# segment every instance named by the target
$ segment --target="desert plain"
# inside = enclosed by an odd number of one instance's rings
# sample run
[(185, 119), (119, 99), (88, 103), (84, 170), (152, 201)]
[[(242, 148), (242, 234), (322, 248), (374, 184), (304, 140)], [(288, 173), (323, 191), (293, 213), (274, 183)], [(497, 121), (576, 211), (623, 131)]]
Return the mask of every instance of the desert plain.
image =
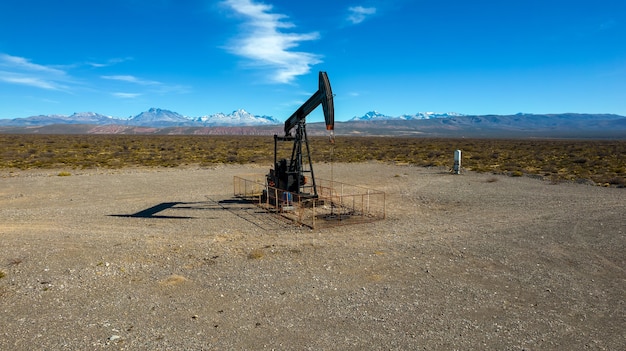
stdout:
[(0, 185), (0, 350), (454, 350), (626, 350), (626, 196), (625, 189), (470, 172), (454, 175), (444, 168), (365, 162), (316, 165), (316, 176), (385, 191), (386, 195), (386, 219), (377, 222), (318, 229), (302, 227), (233, 198), (233, 175), (266, 172), (267, 166), (251, 165), (187, 166), (183, 167), (65, 170), (61, 169), (1, 170)]

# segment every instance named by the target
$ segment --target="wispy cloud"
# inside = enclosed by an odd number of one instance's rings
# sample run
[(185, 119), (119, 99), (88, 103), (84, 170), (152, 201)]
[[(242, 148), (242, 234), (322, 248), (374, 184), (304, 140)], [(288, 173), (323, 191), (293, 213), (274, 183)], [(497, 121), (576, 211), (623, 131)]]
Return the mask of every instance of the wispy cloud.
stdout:
[(612, 29), (618, 26), (618, 22), (612, 19), (610, 19), (600, 24), (599, 29), (600, 31), (604, 31)]
[(321, 56), (316, 54), (290, 50), (297, 47), (300, 42), (320, 39), (319, 33), (315, 32), (301, 34), (283, 31), (283, 30), (296, 27), (292, 23), (285, 21), (287, 16), (272, 12), (273, 6), (261, 3), (256, 3), (251, 0), (227, 0), (222, 3), (227, 6), (246, 19), (240, 36), (227, 49), (234, 54), (250, 59), (256, 65), (269, 68), (274, 72), (270, 80), (280, 83), (288, 83), (294, 80), (299, 75), (307, 74), (312, 66), (321, 62)]
[(34, 63), (25, 58), (6, 54), (0, 54), (0, 81), (12, 84), (25, 85), (48, 90), (53, 90), (66, 91), (70, 89), (67, 83), (72, 80), (65, 71), (51, 66), (47, 66)]
[(126, 82), (133, 83), (141, 85), (162, 85), (162, 82), (141, 79), (137, 77), (130, 75), (108, 75), (106, 76), (101, 76), (101, 78), (109, 80), (114, 80)]
[[(70, 75), (67, 70), (77, 65), (57, 66), (37, 64), (26, 58), (0, 53), (0, 83), (26, 86), (51, 91), (59, 91), (74, 94), (83, 91), (96, 91), (120, 98), (131, 99), (150, 94), (159, 94), (186, 93), (191, 89), (185, 86), (173, 84), (168, 84), (131, 75), (106, 75), (100, 76), (101, 79), (122, 82), (109, 90), (101, 85), (94, 89), (93, 83), (86, 82), (85, 78), (78, 79)], [(129, 59), (110, 59), (102, 67), (121, 62)], [(98, 68), (100, 64), (83, 63), (82, 66), (87, 65)], [(128, 93), (123, 91), (131, 91), (139, 89), (140, 93)]]
[(143, 94), (137, 93), (129, 93), (119, 92), (115, 92), (111, 94), (113, 95), (113, 96), (124, 99), (133, 99), (138, 97), (142, 95)]
[(111, 66), (128, 61), (132, 60), (132, 58), (131, 57), (128, 57), (124, 58), (116, 58), (110, 59), (105, 62), (87, 62), (86, 64), (93, 67), (98, 68), (107, 67)]
[(353, 24), (358, 24), (364, 21), (368, 17), (376, 13), (376, 8), (372, 7), (354, 6), (356, 7), (349, 7), (348, 10), (349, 12), (347, 20)]
[(136, 86), (137, 85), (145, 87), (145, 91), (142, 93), (112, 93), (112, 95), (121, 98), (135, 98), (142, 95), (151, 94), (170, 94), (175, 93), (182, 94), (190, 92), (190, 88), (182, 85), (172, 84), (167, 84), (162, 82), (140, 78), (132, 75), (104, 75), (99, 78), (125, 83), (129, 83)]
[(20, 74), (16, 74), (12, 72), (0, 71), (0, 81), (8, 83), (22, 85), (26, 85), (43, 89), (54, 90), (60, 90), (64, 87), (55, 83), (43, 79), (31, 76), (27, 76)]

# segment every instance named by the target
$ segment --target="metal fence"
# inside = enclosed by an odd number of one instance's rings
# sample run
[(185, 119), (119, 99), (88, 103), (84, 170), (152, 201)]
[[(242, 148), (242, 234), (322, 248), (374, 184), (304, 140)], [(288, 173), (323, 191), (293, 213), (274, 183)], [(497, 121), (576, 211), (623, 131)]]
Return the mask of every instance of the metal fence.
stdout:
[(248, 174), (234, 177), (234, 196), (244, 198), (271, 213), (288, 218), (299, 224), (314, 228), (319, 228), (370, 222), (384, 219), (386, 215), (385, 200), (386, 193), (364, 187), (333, 181), (316, 178), (316, 185), (318, 194), (318, 198), (300, 197), (296, 194), (273, 187), (268, 186), (265, 182), (265, 175), (259, 174)]

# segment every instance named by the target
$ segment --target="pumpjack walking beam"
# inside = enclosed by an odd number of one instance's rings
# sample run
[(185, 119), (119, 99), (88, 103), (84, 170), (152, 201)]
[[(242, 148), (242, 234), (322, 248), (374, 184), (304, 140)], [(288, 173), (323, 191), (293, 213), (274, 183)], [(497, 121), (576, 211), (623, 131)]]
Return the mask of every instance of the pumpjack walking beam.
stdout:
[[(284, 128), (285, 135), (281, 137), (275, 135), (274, 168), (267, 176), (268, 185), (294, 193), (301, 197), (308, 198), (318, 198), (310, 151), (306, 130), (306, 117), (321, 104), (322, 106), (327, 130), (331, 132), (331, 143), (334, 136), (334, 107), (332, 89), (326, 72), (319, 72), (319, 87), (317, 91), (285, 121)], [(278, 148), (276, 144), (280, 141), (293, 141), (293, 148), (289, 162), (285, 159), (278, 160)], [(310, 173), (310, 183), (305, 174)], [(295, 136), (291, 133), (295, 127)], [(307, 162), (309, 167), (304, 167)]]
[(326, 72), (319, 72), (319, 90), (315, 93), (285, 121), (284, 128), (285, 136), (290, 136), (293, 128), (297, 126), (300, 121), (304, 122), (307, 116), (316, 108), (321, 104), (322, 104), (324, 116), (325, 117), (326, 129), (330, 131), (334, 130), (334, 107), (332, 89)]

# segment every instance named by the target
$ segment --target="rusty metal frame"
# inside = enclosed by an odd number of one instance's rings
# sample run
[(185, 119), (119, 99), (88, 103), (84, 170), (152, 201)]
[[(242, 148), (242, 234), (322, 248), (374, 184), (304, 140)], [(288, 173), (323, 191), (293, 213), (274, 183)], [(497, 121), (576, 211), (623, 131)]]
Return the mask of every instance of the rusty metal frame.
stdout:
[(239, 176), (234, 176), (233, 187), (235, 197), (245, 199), (271, 213), (290, 219), (300, 225), (307, 226), (314, 229), (371, 222), (386, 219), (385, 193), (381, 191), (334, 181), (319, 179), (317, 184), (318, 192), (318, 197), (314, 199), (308, 198), (300, 198), (297, 194), (274, 187), (268, 186), (265, 182), (265, 174), (248, 174)]

